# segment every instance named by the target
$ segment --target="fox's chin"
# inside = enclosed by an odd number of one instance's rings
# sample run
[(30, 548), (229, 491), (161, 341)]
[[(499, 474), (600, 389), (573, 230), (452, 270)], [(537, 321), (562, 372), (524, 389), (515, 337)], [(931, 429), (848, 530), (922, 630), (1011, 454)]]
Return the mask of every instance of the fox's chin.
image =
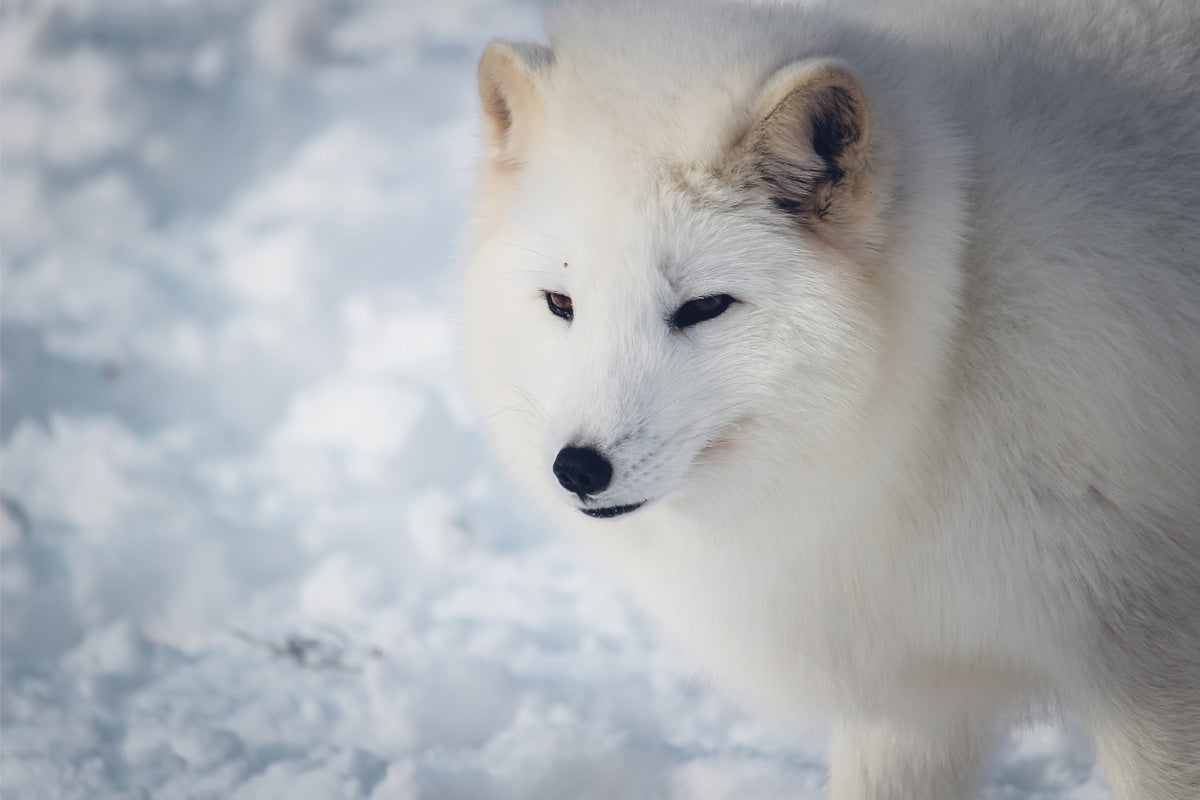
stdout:
[(637, 503), (625, 505), (597, 508), (583, 508), (579, 510), (584, 514), (594, 518), (612, 518), (624, 515), (637, 510), (645, 504), (644, 501)]

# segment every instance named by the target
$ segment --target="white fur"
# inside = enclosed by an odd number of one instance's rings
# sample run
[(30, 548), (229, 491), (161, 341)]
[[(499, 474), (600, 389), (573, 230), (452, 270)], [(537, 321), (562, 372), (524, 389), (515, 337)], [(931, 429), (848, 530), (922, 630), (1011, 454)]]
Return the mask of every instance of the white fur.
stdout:
[[(1090, 724), (1118, 799), (1196, 800), (1200, 793), (1200, 8), (1193, 2), (934, 3), (808, 8), (744, 4), (612, 2), (561, 6), (550, 18), (548, 46), (494, 46), (484, 60), (485, 89), (505, 102), (488, 106), (489, 146), (462, 305), (473, 374), (496, 444), (518, 483), (567, 531), (613, 566), (659, 623), (719, 681), (769, 711), (819, 710), (834, 718), (833, 798), (949, 800), (970, 797), (996, 727), (1018, 715), (1067, 706)], [(867, 187), (828, 223), (800, 220), (771, 206), (761, 188), (730, 180), (722, 165), (795, 81), (827, 67), (854, 75), (870, 107)], [(581, 441), (601, 449), (614, 464), (613, 484), (591, 505), (648, 504), (616, 519), (590, 519), (550, 471), (558, 449)], [(724, 292), (741, 300), (721, 316), (679, 332), (665, 323), (672, 310), (690, 299)], [(548, 312), (543, 290), (571, 295), (576, 318), (569, 324)]]

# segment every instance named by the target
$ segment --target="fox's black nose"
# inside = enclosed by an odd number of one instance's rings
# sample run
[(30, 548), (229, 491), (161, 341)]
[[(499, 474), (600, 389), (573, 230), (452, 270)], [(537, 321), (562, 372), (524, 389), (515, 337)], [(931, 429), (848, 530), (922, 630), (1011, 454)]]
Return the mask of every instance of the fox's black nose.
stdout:
[(552, 468), (560, 484), (567, 490), (580, 496), (581, 500), (586, 496), (599, 493), (609, 485), (612, 475), (612, 465), (594, 448), (568, 446), (559, 451)]

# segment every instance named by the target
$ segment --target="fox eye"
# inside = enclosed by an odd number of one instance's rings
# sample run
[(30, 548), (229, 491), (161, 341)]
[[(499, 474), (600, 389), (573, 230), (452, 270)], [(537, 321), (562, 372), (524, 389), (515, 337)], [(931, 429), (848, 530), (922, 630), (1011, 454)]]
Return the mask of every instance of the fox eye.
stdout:
[(548, 291), (544, 293), (549, 310), (555, 315), (568, 321), (573, 320), (573, 306), (571, 297), (565, 294)]
[(672, 315), (671, 323), (674, 327), (682, 329), (713, 318), (718, 316), (725, 312), (731, 304), (738, 301), (728, 294), (719, 294), (693, 299), (680, 306)]

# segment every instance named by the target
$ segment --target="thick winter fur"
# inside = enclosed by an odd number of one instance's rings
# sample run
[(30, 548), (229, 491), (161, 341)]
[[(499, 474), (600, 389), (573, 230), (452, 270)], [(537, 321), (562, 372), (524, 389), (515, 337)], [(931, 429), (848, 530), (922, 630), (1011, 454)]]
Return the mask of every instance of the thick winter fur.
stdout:
[[(1070, 708), (1089, 724), (1118, 799), (1200, 799), (1200, 6), (1192, 0), (1077, 0), (818, 7), (621, 1), (561, 6), (550, 18), (547, 45), (493, 43), (479, 65), (487, 148), (463, 304), (473, 375), (499, 453), (521, 487), (581, 543), (610, 563), (663, 628), (720, 682), (768, 710), (822, 710), (834, 720), (832, 795), (839, 800), (959, 800), (972, 796), (995, 731), (1014, 716)], [(566, 491), (551, 469), (564, 446), (592, 447), (612, 463), (611, 484), (594, 496)], [(722, 315), (680, 329), (671, 316), (689, 300), (722, 295), (737, 299)], [(572, 320), (551, 314), (545, 292), (571, 297)], [(580, 512), (641, 504), (637, 510), (601, 520)]]

